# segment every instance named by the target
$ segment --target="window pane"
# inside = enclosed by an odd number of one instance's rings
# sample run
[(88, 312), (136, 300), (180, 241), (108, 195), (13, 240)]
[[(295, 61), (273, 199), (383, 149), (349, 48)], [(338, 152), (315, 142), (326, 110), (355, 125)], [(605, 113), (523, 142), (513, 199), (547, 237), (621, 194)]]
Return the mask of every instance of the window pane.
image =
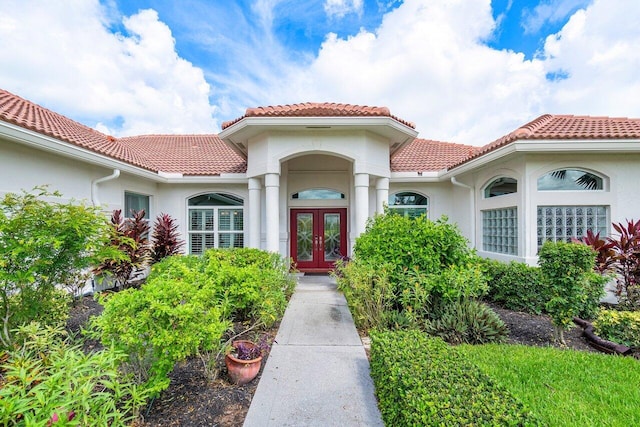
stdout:
[(408, 205), (415, 206), (428, 206), (428, 198), (420, 194), (411, 192), (398, 192), (400, 193), (391, 194), (388, 199), (388, 207), (399, 206), (404, 206)]
[(485, 188), (484, 193), (484, 197), (487, 198), (495, 197), (507, 194), (516, 193), (517, 191), (517, 180), (510, 178), (506, 177), (502, 177), (497, 179), (493, 181)]
[(427, 215), (427, 208), (421, 207), (402, 207), (390, 206), (390, 212), (396, 214), (406, 217), (411, 218), (416, 218), (422, 215)]
[(149, 210), (150, 200), (149, 196), (129, 192), (125, 192), (125, 205), (123, 213), (127, 219), (132, 217), (132, 211), (139, 211), (143, 209), (145, 210), (145, 218), (149, 218), (150, 211)]
[(512, 255), (517, 255), (518, 249), (517, 207), (510, 207), (508, 208), (482, 211), (483, 219), (483, 250), (490, 252), (502, 253)]
[(546, 240), (571, 242), (574, 239), (580, 239), (586, 235), (587, 229), (604, 237), (609, 234), (608, 226), (609, 222), (608, 217), (608, 206), (563, 206), (551, 207), (539, 206), (537, 209), (537, 222), (538, 226), (537, 235), (538, 236), (537, 243), (539, 248)]
[(292, 199), (309, 200), (319, 200), (340, 199), (344, 199), (345, 197), (344, 193), (341, 193), (337, 191), (328, 189), (309, 189), (298, 192), (292, 195)]
[[(194, 207), (189, 207), (189, 249), (191, 254), (201, 254), (207, 249), (215, 247), (219, 248), (244, 247), (243, 224), (243, 207), (224, 208), (231, 205), (243, 204), (242, 200), (225, 194), (212, 193), (206, 195), (198, 196), (189, 200), (189, 205)], [(195, 206), (205, 206), (211, 204), (218, 204), (222, 206), (200, 207)]]
[(201, 195), (189, 199), (188, 204), (190, 206), (243, 206), (243, 200), (239, 198), (232, 195), (221, 193), (210, 193), (208, 194)]
[(539, 178), (537, 185), (539, 191), (587, 191), (602, 190), (604, 187), (602, 178), (592, 173), (576, 169), (560, 169), (548, 173)]

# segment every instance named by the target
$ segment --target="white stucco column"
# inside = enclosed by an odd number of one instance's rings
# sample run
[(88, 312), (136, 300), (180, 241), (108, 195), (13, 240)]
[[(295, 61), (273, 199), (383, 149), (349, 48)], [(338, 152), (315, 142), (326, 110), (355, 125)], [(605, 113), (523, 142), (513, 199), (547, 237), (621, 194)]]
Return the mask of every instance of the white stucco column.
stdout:
[(382, 214), (384, 210), (384, 204), (388, 202), (389, 190), (389, 178), (381, 177), (377, 179), (376, 186), (376, 212)]
[(262, 186), (260, 178), (248, 178), (249, 204), (249, 219), (248, 224), (249, 232), (248, 247), (260, 249), (261, 223), (261, 192)]
[(265, 175), (265, 188), (266, 204), (265, 208), (266, 212), (266, 250), (272, 252), (279, 252), (279, 192), (280, 178), (279, 174), (269, 173)]
[(363, 173), (357, 173), (354, 178), (355, 190), (355, 225), (356, 237), (366, 230), (366, 222), (368, 218), (369, 196), (369, 174)]

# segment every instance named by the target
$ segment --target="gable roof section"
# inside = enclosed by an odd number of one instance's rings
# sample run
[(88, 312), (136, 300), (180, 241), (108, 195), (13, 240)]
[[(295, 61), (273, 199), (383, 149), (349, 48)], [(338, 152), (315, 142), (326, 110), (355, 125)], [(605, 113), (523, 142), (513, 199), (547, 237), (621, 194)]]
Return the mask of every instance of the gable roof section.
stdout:
[(81, 148), (154, 172), (180, 173), (187, 175), (215, 176), (224, 173), (243, 173), (246, 169), (246, 161), (239, 156), (215, 135), (153, 135), (116, 138), (104, 134), (61, 115), (17, 96), (0, 88), (0, 120), (7, 122), (68, 143)]
[(145, 135), (140, 136), (121, 138), (120, 142), (138, 154), (160, 171), (171, 173), (178, 173), (191, 176), (206, 176), (219, 175), (225, 173), (246, 173), (246, 161), (215, 135)]
[(415, 124), (401, 119), (391, 114), (388, 108), (384, 107), (375, 107), (336, 103), (315, 103), (309, 102), (304, 103), (251, 108), (247, 108), (245, 115), (233, 120), (222, 123), (221, 127), (223, 130), (235, 124), (248, 117), (389, 117), (400, 123), (415, 130)]
[(465, 159), (474, 154), (477, 147), (466, 145), (422, 139), (416, 139), (393, 155), (391, 159), (391, 172), (426, 172), (442, 170)]
[(474, 154), (452, 165), (447, 169), (452, 169), (461, 165), (519, 140), (573, 140), (577, 141), (592, 140), (607, 140), (640, 139), (640, 119), (583, 116), (565, 115), (555, 115), (545, 114), (491, 143), (477, 149)]
[(0, 89), (0, 119), (16, 125), (72, 144), (78, 147), (86, 149), (98, 154), (105, 155), (145, 169), (152, 169), (142, 158), (112, 137), (101, 133), (66, 117), (12, 94), (7, 91)]

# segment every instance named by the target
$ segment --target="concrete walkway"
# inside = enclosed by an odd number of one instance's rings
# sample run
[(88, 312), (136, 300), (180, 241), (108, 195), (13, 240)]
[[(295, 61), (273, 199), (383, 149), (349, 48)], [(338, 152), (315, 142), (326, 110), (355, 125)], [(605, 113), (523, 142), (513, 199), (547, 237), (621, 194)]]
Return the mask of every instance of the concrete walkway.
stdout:
[(296, 290), (289, 303), (244, 423), (244, 427), (283, 426), (383, 426), (374, 395), (373, 383), (369, 375), (369, 364), (343, 295), (337, 291), (335, 281), (328, 276), (305, 276), (298, 279)]

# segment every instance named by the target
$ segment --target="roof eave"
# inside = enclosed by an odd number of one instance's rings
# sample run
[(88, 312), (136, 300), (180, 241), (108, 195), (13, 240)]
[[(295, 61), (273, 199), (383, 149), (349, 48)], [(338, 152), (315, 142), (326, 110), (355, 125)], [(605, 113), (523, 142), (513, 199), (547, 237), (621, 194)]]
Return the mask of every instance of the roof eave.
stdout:
[(218, 136), (236, 152), (246, 158), (247, 154), (248, 140), (262, 133), (275, 130), (290, 131), (297, 131), (366, 130), (389, 139), (391, 154), (400, 149), (407, 143), (413, 140), (419, 133), (414, 129), (388, 116), (353, 116), (349, 117), (246, 117), (221, 131)]
[(8, 122), (0, 121), (0, 135), (14, 142), (41, 150), (51, 152), (66, 157), (82, 161), (91, 164), (112, 169), (119, 169), (122, 171), (157, 181), (165, 182), (165, 178), (161, 177), (158, 172), (139, 167), (123, 161), (86, 149), (65, 141), (54, 138)]
[(609, 153), (614, 152), (619, 153), (640, 152), (640, 139), (622, 139), (618, 140), (606, 139), (549, 139), (543, 140), (521, 139), (515, 141), (448, 169), (442, 177), (447, 178), (461, 174), (516, 152), (529, 153), (571, 153), (582, 152), (584, 153), (605, 152)]

